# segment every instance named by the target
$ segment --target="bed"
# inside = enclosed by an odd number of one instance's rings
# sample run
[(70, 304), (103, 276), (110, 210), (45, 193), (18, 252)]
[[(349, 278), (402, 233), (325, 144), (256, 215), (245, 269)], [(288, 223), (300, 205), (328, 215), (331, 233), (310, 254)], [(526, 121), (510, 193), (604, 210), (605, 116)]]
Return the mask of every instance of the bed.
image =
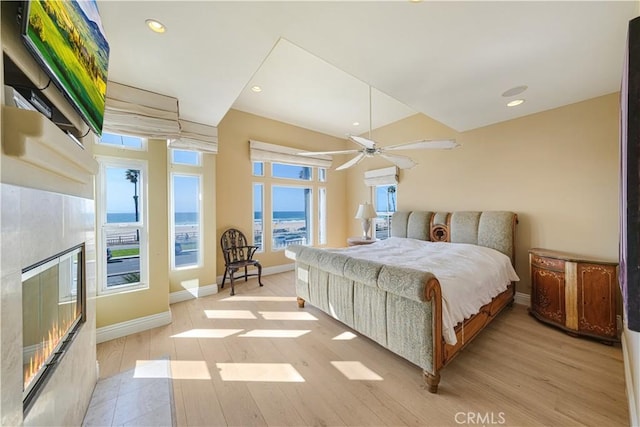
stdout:
[(497, 211), (471, 212), (436, 212), (415, 211), (394, 213), (391, 223), (390, 238), (370, 244), (346, 248), (322, 249), (296, 245), (288, 246), (286, 255), (295, 260), (295, 284), (298, 304), (301, 309), (308, 302), (365, 336), (422, 368), (429, 391), (436, 394), (440, 380), (440, 371), (508, 305), (512, 303), (518, 278), (514, 269), (515, 231), (517, 217), (513, 212)]

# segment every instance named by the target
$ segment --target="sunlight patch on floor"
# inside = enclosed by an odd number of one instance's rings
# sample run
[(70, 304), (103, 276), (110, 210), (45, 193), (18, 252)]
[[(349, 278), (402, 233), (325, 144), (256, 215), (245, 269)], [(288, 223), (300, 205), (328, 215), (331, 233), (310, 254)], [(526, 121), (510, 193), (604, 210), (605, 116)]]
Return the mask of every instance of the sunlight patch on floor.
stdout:
[(210, 380), (211, 376), (209, 370), (205, 361), (194, 361), (172, 360), (170, 364), (171, 370), (171, 377), (174, 379), (195, 379)]
[(247, 337), (270, 338), (297, 338), (312, 331), (310, 330), (291, 330), (277, 329), (273, 330), (265, 329), (254, 329), (238, 336), (240, 337)]
[(210, 319), (256, 319), (256, 316), (249, 310), (204, 310), (206, 316)]
[(305, 380), (291, 364), (285, 363), (217, 363), (216, 365), (223, 381), (263, 382), (305, 382)]
[(226, 298), (221, 299), (220, 301), (231, 302), (297, 302), (297, 297), (277, 296), (231, 296)]
[(243, 331), (243, 329), (193, 329), (170, 336), (172, 338), (225, 338), (227, 337)]
[(358, 337), (357, 336), (357, 335), (351, 332), (347, 331), (344, 332), (331, 339), (333, 340), (350, 340)]
[(331, 364), (343, 374), (347, 378), (351, 380), (379, 381), (384, 379), (359, 361), (332, 361)]
[(136, 365), (134, 369), (133, 378), (170, 378), (171, 374), (170, 369), (170, 361), (167, 359), (161, 359), (157, 360), (137, 360)]
[(293, 312), (277, 311), (259, 311), (259, 314), (266, 320), (306, 320), (304, 321), (312, 320), (317, 321), (318, 319), (314, 316), (307, 312), (301, 312), (297, 311)]

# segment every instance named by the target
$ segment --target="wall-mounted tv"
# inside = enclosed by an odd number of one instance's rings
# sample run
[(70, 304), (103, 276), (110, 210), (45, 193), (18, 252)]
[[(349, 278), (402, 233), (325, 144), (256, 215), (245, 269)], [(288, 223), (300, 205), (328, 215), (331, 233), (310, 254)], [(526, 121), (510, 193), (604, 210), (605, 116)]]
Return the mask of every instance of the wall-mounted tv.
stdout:
[(28, 49), (96, 135), (101, 135), (103, 125), (109, 52), (109, 46), (101, 22), (96, 1), (56, 1), (33, 0), (25, 1), (22, 14), (22, 31), (23, 39)]

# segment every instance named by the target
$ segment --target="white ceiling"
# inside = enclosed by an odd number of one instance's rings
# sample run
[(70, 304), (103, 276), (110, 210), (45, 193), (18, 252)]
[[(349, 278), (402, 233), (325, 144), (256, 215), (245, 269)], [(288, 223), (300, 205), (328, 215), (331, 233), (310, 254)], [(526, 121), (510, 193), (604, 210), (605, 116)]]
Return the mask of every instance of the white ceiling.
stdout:
[[(111, 49), (108, 79), (179, 98), (182, 118), (217, 126), (231, 107), (339, 137), (366, 132), (369, 127), (368, 85), (374, 86), (371, 110), (373, 128), (421, 112), (459, 131), (463, 131), (619, 91), (627, 22), (639, 14), (639, 1), (499, 2), (413, 2), (399, 0), (382, 2), (308, 2), (100, 1), (99, 7)], [(519, 107), (509, 108), (504, 104), (515, 97), (501, 97), (505, 90), (524, 84), (529, 88), (519, 96), (527, 101)], [(162, 36), (151, 32), (144, 23), (147, 18), (157, 19), (168, 27)], [(258, 94), (249, 89), (256, 84), (264, 89)]]

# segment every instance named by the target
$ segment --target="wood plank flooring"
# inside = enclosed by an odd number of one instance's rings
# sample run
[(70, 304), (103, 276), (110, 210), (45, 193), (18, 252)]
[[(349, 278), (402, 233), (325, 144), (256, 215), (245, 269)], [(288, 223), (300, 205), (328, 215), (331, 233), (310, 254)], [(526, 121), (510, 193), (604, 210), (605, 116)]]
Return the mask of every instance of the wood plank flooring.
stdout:
[(173, 324), (100, 344), (97, 349), (102, 378), (134, 368), (137, 360), (148, 360), (168, 356), (171, 360), (176, 421), (181, 426), (225, 425), (240, 426), (364, 425), (451, 426), (463, 424), (526, 426), (543, 425), (566, 426), (571, 425), (616, 426), (629, 425), (621, 349), (585, 339), (574, 338), (538, 322), (528, 315), (525, 307), (516, 305), (503, 313), (443, 371), (438, 394), (430, 394), (425, 388), (420, 369), (309, 305), (300, 311), (296, 305), (292, 271), (263, 277), (264, 288), (258, 287), (255, 279), (236, 286), (236, 297), (230, 297), (228, 287), (215, 295), (171, 305)]

